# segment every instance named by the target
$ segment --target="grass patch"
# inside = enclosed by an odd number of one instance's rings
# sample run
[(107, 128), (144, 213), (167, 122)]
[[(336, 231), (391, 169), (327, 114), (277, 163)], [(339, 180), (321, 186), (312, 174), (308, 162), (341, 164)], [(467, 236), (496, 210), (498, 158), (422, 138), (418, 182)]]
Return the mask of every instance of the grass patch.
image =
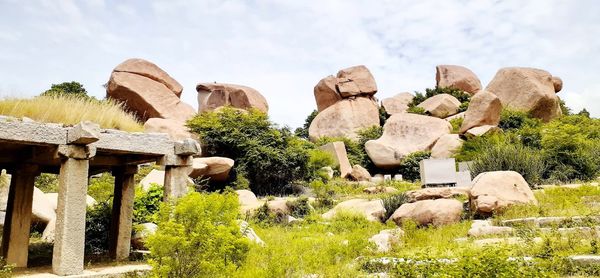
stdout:
[(84, 99), (75, 97), (59, 96), (51, 97), (37, 97), (30, 99), (8, 99), (0, 100), (0, 115), (12, 116), (18, 118), (27, 117), (39, 122), (52, 123), (60, 123), (70, 125), (74, 125), (82, 121), (91, 121), (98, 124), (103, 128), (120, 130), (132, 132), (144, 131), (142, 125), (137, 121), (133, 115), (124, 111), (122, 105), (110, 100), (104, 100), (100, 101), (93, 99)]

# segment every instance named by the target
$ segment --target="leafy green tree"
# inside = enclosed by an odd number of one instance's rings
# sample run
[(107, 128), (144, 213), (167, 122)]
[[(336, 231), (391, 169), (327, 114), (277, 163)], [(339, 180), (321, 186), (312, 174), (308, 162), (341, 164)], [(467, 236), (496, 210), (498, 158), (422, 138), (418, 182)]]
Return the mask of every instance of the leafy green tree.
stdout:
[(249, 250), (249, 241), (243, 237), (236, 219), (239, 212), (238, 197), (233, 193), (221, 194), (216, 193), (208, 194), (193, 192), (180, 199), (174, 204), (168, 203), (162, 204), (158, 215), (158, 228), (155, 234), (150, 236), (147, 241), (147, 245), (151, 253), (150, 263), (153, 267), (154, 277), (226, 277), (243, 263)]
[(42, 93), (41, 96), (50, 96), (54, 97), (59, 96), (69, 96), (78, 97), (86, 99), (91, 98), (87, 93), (86, 89), (84, 88), (82, 84), (74, 81), (70, 82), (65, 82), (58, 84), (52, 84), (50, 89)]
[(317, 116), (318, 112), (317, 110), (313, 110), (307, 117), (303, 126), (296, 129), (295, 132), (296, 136), (307, 139), (309, 138), (309, 134), (308, 131), (311, 124), (315, 117)]
[(270, 122), (266, 114), (257, 110), (241, 111), (230, 108), (225, 108), (217, 112), (206, 112), (199, 115), (188, 122), (188, 127), (198, 135), (203, 145), (203, 152), (210, 156), (222, 156), (234, 159), (236, 163), (235, 169), (237, 173), (243, 173), (248, 180), (252, 191), (258, 194), (279, 194), (291, 191), (294, 182), (309, 179), (313, 174), (310, 170), (308, 163), (310, 154), (309, 150), (314, 148), (314, 144), (294, 136), (287, 128), (278, 128)]
[(419, 151), (410, 154), (404, 157), (401, 162), (398, 172), (403, 175), (403, 179), (411, 181), (415, 181), (420, 179), (420, 160), (427, 159), (431, 156), (430, 152), (423, 151)]

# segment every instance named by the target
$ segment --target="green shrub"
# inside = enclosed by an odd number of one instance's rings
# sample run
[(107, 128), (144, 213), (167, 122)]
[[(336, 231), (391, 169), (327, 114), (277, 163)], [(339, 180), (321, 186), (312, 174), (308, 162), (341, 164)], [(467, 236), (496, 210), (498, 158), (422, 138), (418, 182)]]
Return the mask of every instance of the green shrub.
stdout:
[(114, 184), (115, 180), (111, 173), (103, 173), (98, 176), (91, 178), (88, 188), (88, 194), (96, 200), (99, 201), (104, 201), (110, 199), (114, 194)]
[(508, 143), (503, 143), (484, 146), (474, 158), (471, 169), (474, 176), (484, 172), (495, 171), (514, 171), (520, 173), (529, 184), (531, 186), (540, 184), (545, 168), (544, 158), (539, 151), (525, 147), (519, 143)]
[(244, 173), (245, 178), (248, 179), (252, 191), (260, 195), (271, 194), (278, 194), (290, 192), (294, 181), (307, 179), (313, 176), (308, 167), (309, 154), (307, 150), (314, 148), (312, 144), (295, 136), (286, 128), (280, 129), (275, 127), (269, 120), (267, 115), (257, 110), (247, 111), (240, 111), (229, 108), (225, 108), (217, 112), (205, 112), (189, 121), (188, 125), (193, 133), (198, 134), (203, 145), (203, 152), (210, 156), (222, 156), (231, 158), (236, 161), (235, 171)]
[(94, 255), (106, 253), (109, 247), (108, 245), (109, 239), (110, 223), (112, 211), (112, 200), (105, 200), (103, 201), (99, 201), (92, 207), (87, 208), (86, 216), (85, 239), (85, 250), (87, 254), (94, 254)]
[(12, 272), (13, 266), (11, 265), (6, 264), (6, 262), (1, 256), (0, 258), (0, 278), (8, 278), (13, 277)]
[(35, 178), (35, 183), (34, 181), (35, 186), (43, 192), (46, 193), (53, 193), (58, 192), (58, 175), (54, 174), (45, 173), (41, 173), (40, 175)]
[(41, 96), (54, 97), (71, 96), (79, 98), (88, 99), (92, 98), (87, 94), (87, 91), (82, 84), (74, 81), (70, 82), (65, 82), (58, 84), (52, 84), (50, 89), (42, 93)]
[(156, 218), (155, 215), (158, 211), (163, 198), (164, 191), (163, 187), (157, 184), (151, 184), (147, 191), (138, 186), (136, 189), (134, 203), (134, 210), (133, 221), (134, 225), (137, 224), (141, 224), (149, 222), (156, 222)]
[(506, 109), (502, 109), (500, 120), (498, 127), (506, 131), (513, 130), (517, 130), (526, 127), (538, 127), (542, 124), (541, 120), (531, 117), (525, 112)]
[(308, 197), (304, 196), (302, 196), (292, 201), (288, 201), (286, 204), (290, 210), (290, 215), (294, 217), (301, 218), (302, 218), (310, 214), (311, 210), (311, 206), (310, 206)]
[(431, 153), (426, 151), (418, 151), (405, 156), (402, 160), (398, 170), (399, 173), (402, 174), (404, 180), (415, 181), (420, 179), (420, 161), (427, 159), (431, 156)]
[(158, 228), (155, 234), (149, 237), (147, 244), (151, 253), (150, 263), (153, 267), (153, 274), (157, 277), (225, 277), (243, 263), (249, 249), (249, 241), (241, 235), (240, 228), (236, 221), (239, 207), (237, 196), (230, 194), (219, 194), (215, 193), (207, 194), (192, 192), (180, 199), (174, 204), (162, 204), (158, 216)]
[(318, 149), (310, 149), (309, 152), (308, 168), (310, 173), (314, 173), (312, 179), (318, 178), (322, 178), (321, 175), (321, 168), (328, 166), (333, 166), (334, 162), (333, 156), (329, 153)]
[(320, 137), (314, 144), (318, 146), (322, 146), (332, 142), (336, 142), (339, 141), (344, 142), (346, 149), (348, 158), (352, 166), (353, 165), (365, 165), (365, 160), (367, 156), (366, 151), (364, 151), (364, 147), (359, 144), (359, 142), (353, 140), (348, 138), (342, 137)]
[(413, 106), (409, 106), (408, 110), (407, 108), (407, 113), (419, 114), (420, 115), (427, 115), (427, 113), (425, 109), (421, 107)]
[(316, 199), (315, 204), (315, 208), (329, 208), (333, 206), (334, 202), (333, 198), (335, 191), (327, 185), (327, 184), (320, 180), (316, 180), (311, 182), (309, 186), (313, 191), (315, 195)]
[(460, 129), (464, 120), (464, 118), (460, 117), (456, 118), (455, 118), (449, 121), (452, 126), (452, 133), (459, 133)]
[(400, 194), (395, 194), (382, 198), (382, 203), (386, 211), (385, 210), (384, 220), (385, 220), (389, 219), (394, 212), (403, 204), (407, 203), (409, 201), (408, 196), (404, 193), (398, 193)]

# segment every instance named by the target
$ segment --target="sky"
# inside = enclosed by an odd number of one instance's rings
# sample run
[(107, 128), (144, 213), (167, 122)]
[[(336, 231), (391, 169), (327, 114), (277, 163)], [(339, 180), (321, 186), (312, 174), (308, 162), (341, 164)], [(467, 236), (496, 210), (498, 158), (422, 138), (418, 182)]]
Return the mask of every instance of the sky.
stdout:
[(143, 58), (155, 63), (183, 85), (182, 100), (193, 106), (198, 107), (195, 85), (202, 82), (218, 82), (240, 84), (255, 88), (265, 96), (270, 106), (269, 114), (274, 122), (292, 127), (301, 126), (309, 113), (316, 108), (312, 89), (320, 79), (341, 69), (360, 64), (366, 65), (374, 75), (379, 90), (375, 97), (382, 99), (403, 92), (421, 91), (435, 86), (435, 66), (439, 64), (465, 65), (478, 75), (485, 87), (501, 67), (522, 66), (540, 68), (562, 78), (564, 86), (559, 96), (576, 112), (584, 108), (600, 118), (600, 3), (594, 0), (474, 1), (362, 1), (358, 0), (320, 1), (241, 1), (213, 0), (196, 1), (40, 0), (0, 0), (0, 97), (29, 97), (41, 93), (53, 84), (69, 81), (77, 81), (83, 84), (90, 94), (100, 98), (106, 96), (102, 85), (107, 82), (113, 68), (127, 58)]

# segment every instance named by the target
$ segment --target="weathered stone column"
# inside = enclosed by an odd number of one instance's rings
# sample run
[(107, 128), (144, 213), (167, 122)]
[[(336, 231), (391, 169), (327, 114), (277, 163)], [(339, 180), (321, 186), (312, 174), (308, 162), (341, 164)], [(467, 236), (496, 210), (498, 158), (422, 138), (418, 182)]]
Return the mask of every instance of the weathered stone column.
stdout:
[(13, 264), (17, 267), (27, 267), (28, 253), (32, 207), (34, 184), (35, 177), (39, 174), (39, 169), (37, 165), (25, 164), (17, 167), (12, 173), (6, 212), (2, 241), (2, 255), (8, 264)]
[(57, 214), (52, 266), (54, 273), (58, 275), (74, 275), (83, 273), (84, 258), (86, 203), (89, 167), (89, 159), (95, 156), (96, 148), (86, 145), (99, 140), (99, 126), (88, 122), (83, 122), (69, 130), (67, 136), (67, 143), (73, 145), (59, 145), (57, 153), (61, 159), (61, 165), (59, 179), (59, 187), (57, 207)]
[(187, 139), (183, 141), (175, 143), (173, 155), (167, 155), (161, 160), (160, 164), (165, 166), (164, 196), (162, 200), (167, 201), (172, 199), (181, 197), (187, 193), (189, 175), (192, 171), (193, 159), (193, 155), (200, 154), (201, 150), (198, 142), (192, 139)]
[(110, 257), (120, 261), (129, 259), (132, 226), (133, 209), (135, 194), (135, 185), (134, 176), (137, 171), (137, 166), (126, 166), (122, 167), (118, 167), (113, 170), (113, 174), (115, 178), (115, 184), (111, 223), (109, 250)]

